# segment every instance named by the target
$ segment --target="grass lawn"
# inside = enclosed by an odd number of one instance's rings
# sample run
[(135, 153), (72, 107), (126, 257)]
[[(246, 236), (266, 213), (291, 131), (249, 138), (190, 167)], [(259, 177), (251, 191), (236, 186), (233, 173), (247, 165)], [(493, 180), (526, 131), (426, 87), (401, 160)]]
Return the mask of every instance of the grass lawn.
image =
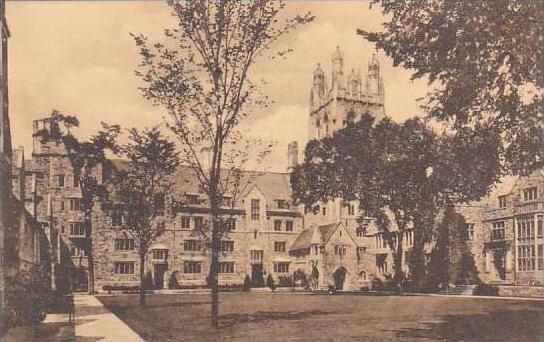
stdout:
[(98, 298), (143, 338), (147, 341), (276, 341), (280, 342), (295, 341), (462, 341), (502, 341), (525, 342), (544, 341), (544, 307), (542, 301), (530, 301), (495, 299), (407, 296), (313, 295), (270, 293), (220, 293), (220, 311), (221, 329), (216, 333), (209, 329), (210, 295), (174, 295), (160, 294), (148, 296), (147, 307), (139, 308), (137, 295), (103, 296)]

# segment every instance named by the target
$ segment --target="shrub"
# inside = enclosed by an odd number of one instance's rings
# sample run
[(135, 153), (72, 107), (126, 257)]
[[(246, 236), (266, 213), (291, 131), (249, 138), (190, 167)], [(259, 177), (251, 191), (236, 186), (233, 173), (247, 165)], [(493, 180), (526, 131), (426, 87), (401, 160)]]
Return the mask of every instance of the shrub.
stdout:
[(371, 286), (372, 290), (379, 291), (396, 291), (397, 289), (395, 285), (394, 281), (391, 276), (385, 276), (387, 277), (383, 280), (379, 278), (374, 278), (371, 283)]
[(295, 285), (293, 278), (285, 275), (286, 276), (280, 276), (278, 280), (278, 287), (294, 287)]
[(14, 274), (5, 277), (5, 304), (2, 328), (4, 332), (16, 326), (38, 324), (45, 319), (46, 311), (48, 304), (53, 302), (52, 293), (49, 288), (49, 280), (46, 273), (41, 271), (38, 267), (34, 267), (28, 270), (19, 270)]
[(293, 277), (294, 285), (302, 287), (307, 287), (308, 283), (308, 279), (306, 274), (302, 269), (298, 269), (298, 270), (294, 272)]
[(168, 288), (171, 289), (180, 289), (180, 285), (177, 278), (177, 271), (171, 274), (168, 284)]
[(250, 278), (249, 275), (246, 275), (244, 279), (243, 286), (243, 290), (248, 292), (251, 287), (252, 283)]
[(133, 291), (138, 292), (140, 288), (139, 285), (126, 286), (124, 285), (105, 285), (101, 288), (105, 291)]
[(270, 288), (273, 292), (276, 288), (276, 285), (273, 278), (271, 274), (269, 274), (266, 281), (266, 286)]
[(499, 289), (497, 285), (484, 284), (480, 284), (478, 285), (477, 285), (473, 292), (474, 295), (487, 296), (498, 296)]

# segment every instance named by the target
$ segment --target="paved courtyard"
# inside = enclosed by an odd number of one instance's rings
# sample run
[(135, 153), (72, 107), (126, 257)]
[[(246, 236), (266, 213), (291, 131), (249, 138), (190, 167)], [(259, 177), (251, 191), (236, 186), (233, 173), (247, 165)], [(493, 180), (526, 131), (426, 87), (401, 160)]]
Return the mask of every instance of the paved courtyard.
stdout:
[(143, 310), (138, 304), (138, 296), (132, 295), (98, 297), (104, 304), (146, 341), (314, 341), (456, 341), (461, 342), (480, 341), (508, 341), (523, 342), (544, 341), (544, 301), (527, 301), (523, 300), (447, 297), (409, 296), (316, 295), (279, 293), (241, 293), (221, 293), (220, 300), (221, 330), (215, 334), (209, 327), (209, 316), (210, 308), (209, 295), (170, 295), (166, 294), (148, 295), (148, 306)]

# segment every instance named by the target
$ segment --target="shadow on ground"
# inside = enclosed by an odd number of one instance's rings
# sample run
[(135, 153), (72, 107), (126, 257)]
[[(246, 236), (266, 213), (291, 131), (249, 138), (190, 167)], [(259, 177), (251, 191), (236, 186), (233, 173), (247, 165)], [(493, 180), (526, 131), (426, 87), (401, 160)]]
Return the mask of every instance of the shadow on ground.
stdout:
[(543, 341), (544, 331), (544, 315), (542, 311), (536, 310), (496, 310), (485, 313), (473, 314), (468, 314), (446, 315), (438, 317), (436, 321), (432, 322), (420, 322), (417, 326), (398, 330), (386, 330), (392, 332), (396, 332), (396, 336), (401, 340), (406, 339), (429, 339), (445, 341), (486, 342), (497, 342), (501, 341), (522, 342), (526, 342)]
[(313, 310), (309, 311), (293, 312), (295, 311), (279, 312), (259, 311), (252, 314), (242, 314), (234, 313), (220, 316), (221, 326), (224, 327), (229, 327), (238, 324), (267, 322), (281, 320), (285, 321), (294, 320), (303, 320), (314, 316), (318, 316), (322, 317), (328, 315), (332, 315), (340, 313), (339, 311), (330, 311)]

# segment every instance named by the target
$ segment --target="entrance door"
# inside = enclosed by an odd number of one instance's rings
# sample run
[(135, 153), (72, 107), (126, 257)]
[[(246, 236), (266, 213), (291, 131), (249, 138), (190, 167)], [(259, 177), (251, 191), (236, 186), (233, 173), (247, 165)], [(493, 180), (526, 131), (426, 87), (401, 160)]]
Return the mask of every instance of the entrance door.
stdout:
[(264, 285), (263, 269), (263, 265), (261, 264), (253, 264), (252, 267), (252, 277), (251, 275), (252, 282), (254, 287), (263, 287)]
[(168, 266), (165, 264), (157, 264), (155, 265), (154, 266), (154, 279), (153, 277), (154, 283), (154, 288), (157, 289), (161, 289), (163, 288), (164, 280), (164, 275)]
[(335, 271), (333, 275), (334, 285), (336, 290), (343, 290), (345, 279), (347, 271), (344, 267), (340, 267)]
[(88, 290), (88, 274), (86, 270), (82, 267), (78, 267), (75, 269), (75, 273), (73, 279), (73, 291), (76, 292), (87, 292)]

